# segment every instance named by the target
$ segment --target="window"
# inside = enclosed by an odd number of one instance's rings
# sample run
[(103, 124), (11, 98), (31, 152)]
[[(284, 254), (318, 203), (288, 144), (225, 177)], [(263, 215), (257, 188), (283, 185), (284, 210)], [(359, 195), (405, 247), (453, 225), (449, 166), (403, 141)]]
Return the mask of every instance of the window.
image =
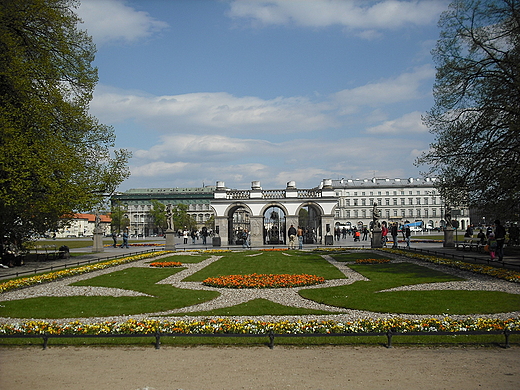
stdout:
[(409, 205), (413, 205), (413, 198), (408, 198), (408, 203)]
[(350, 199), (346, 199), (346, 206), (350, 206)]
[(387, 198), (385, 200), (385, 205), (389, 206), (390, 204), (390, 200), (391, 199)]
[(362, 199), (361, 202), (362, 206), (366, 206), (366, 199)]
[(398, 211), (399, 210), (395, 209), (393, 211), (393, 216), (396, 217), (398, 216)]
[(413, 217), (413, 209), (409, 209), (409, 217)]
[(405, 217), (405, 209), (401, 209), (401, 215), (404, 219)]
[(418, 209), (416, 211), (416, 217), (421, 217), (421, 211), (422, 210)]
[(416, 204), (419, 205), (421, 204), (421, 198), (417, 197), (419, 198), (416, 198)]
[(359, 200), (355, 199), (352, 201), (354, 202), (354, 206), (357, 206), (358, 205), (358, 201)]
[(401, 205), (405, 205), (405, 198), (401, 198)]
[(398, 199), (397, 198), (393, 198), (393, 205), (397, 205), (398, 203)]
[(425, 197), (424, 200), (424, 204), (427, 205), (428, 205), (428, 201), (429, 202), (427, 197)]
[(432, 216), (435, 217), (436, 217), (437, 211), (438, 210), (434, 208), (433, 210), (432, 208)]

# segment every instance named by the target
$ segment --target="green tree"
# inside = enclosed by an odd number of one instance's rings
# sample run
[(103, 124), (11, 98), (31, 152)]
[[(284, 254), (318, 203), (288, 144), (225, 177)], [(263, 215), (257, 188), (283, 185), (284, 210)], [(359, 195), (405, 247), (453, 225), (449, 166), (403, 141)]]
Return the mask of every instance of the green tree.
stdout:
[(127, 212), (123, 205), (119, 202), (116, 202), (112, 204), (110, 215), (111, 219), (111, 231), (114, 232), (121, 233), (125, 229), (130, 226), (130, 221), (127, 215)]
[(151, 216), (156, 227), (160, 229), (163, 233), (167, 229), (166, 210), (166, 205), (157, 200), (153, 199), (151, 200), (152, 208), (149, 212)]
[(22, 0), (24, 1), (0, 1), (0, 148), (0, 238), (4, 241), (21, 243), (32, 234), (54, 230), (74, 211), (87, 211), (95, 209), (107, 194), (111, 194), (129, 174), (127, 165), (130, 154), (125, 150), (112, 150), (116, 136), (112, 128), (98, 123), (97, 119), (87, 113), (97, 79), (97, 69), (92, 66), (95, 50), (91, 38), (77, 27), (79, 20), (73, 10), (79, 3), (74, 0)]
[(510, 217), (518, 212), (520, 197), (520, 3), (516, 0), (492, 0), (486, 1), (466, 0), (453, 2), (441, 16), (439, 23), (441, 29), (440, 38), (432, 53), (437, 66), (437, 71), (434, 92), (435, 104), (423, 119), (436, 138), (430, 149), (417, 160), (418, 165), (430, 165), (429, 175), (436, 175), (441, 179), (439, 189), (449, 205), (465, 204), (502, 217)]
[(181, 229), (181, 231), (185, 227), (190, 230), (197, 228), (197, 224), (195, 218), (188, 214), (188, 206), (184, 204), (178, 204), (173, 207), (173, 216), (175, 229)]

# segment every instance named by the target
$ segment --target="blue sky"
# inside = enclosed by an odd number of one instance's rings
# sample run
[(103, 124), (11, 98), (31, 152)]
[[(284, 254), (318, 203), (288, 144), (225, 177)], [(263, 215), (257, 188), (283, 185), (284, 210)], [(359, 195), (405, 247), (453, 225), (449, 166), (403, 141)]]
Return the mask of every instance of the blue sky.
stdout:
[(426, 168), (413, 166), (416, 158), (434, 139), (420, 119), (433, 104), (432, 89), (436, 73), (430, 52), (439, 36), (438, 17), (449, 6), (447, 1), (243, 0), (83, 0), (77, 12), (84, 22), (82, 26), (93, 38), (98, 50), (94, 64), (99, 68), (99, 81), (89, 111), (103, 123), (114, 126), (117, 136), (116, 147), (130, 149), (134, 154), (130, 162), (131, 176), (118, 189), (145, 188), (198, 187), (224, 181), (227, 187), (246, 189), (257, 179), (265, 189), (285, 188), (287, 181), (295, 180), (298, 188), (313, 188), (325, 179), (388, 177), (418, 177)]

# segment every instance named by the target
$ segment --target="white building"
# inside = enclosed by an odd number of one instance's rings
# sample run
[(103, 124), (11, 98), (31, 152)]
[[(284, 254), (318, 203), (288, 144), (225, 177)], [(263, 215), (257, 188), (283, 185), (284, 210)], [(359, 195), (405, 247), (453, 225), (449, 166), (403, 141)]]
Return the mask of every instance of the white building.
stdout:
[[(380, 221), (395, 222), (400, 224), (417, 222), (422, 221), (424, 227), (435, 228), (443, 227), (445, 222), (445, 205), (434, 185), (437, 179), (433, 178), (427, 178), (419, 179), (415, 178), (403, 179), (374, 178), (372, 179), (350, 179), (332, 180), (332, 185), (338, 198), (338, 205), (335, 211), (335, 225), (357, 226), (370, 226), (374, 203), (378, 204), (377, 208), (381, 211)], [(469, 223), (469, 213), (467, 209), (462, 208), (459, 215), (452, 211), (452, 220), (458, 220), (460, 224), (459, 229), (465, 230)]]
[[(88, 237), (93, 236), (95, 225), (95, 214), (74, 214), (68, 225), (60, 229), (56, 233), (56, 238), (77, 237)], [(111, 220), (110, 216), (104, 215), (100, 215), (100, 227), (104, 234), (110, 234), (111, 230), (110, 228)]]

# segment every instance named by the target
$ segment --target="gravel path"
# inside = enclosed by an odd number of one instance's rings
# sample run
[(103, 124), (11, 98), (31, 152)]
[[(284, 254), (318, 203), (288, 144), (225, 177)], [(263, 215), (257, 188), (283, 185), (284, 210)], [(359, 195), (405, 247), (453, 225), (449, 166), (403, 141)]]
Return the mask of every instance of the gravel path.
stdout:
[[(197, 319), (201, 317), (187, 316), (178, 316), (180, 314), (234, 306), (258, 298), (266, 299), (282, 305), (303, 308), (328, 311), (341, 314), (296, 316), (233, 317), (239, 320), (253, 319), (267, 321), (287, 320), (292, 321), (305, 321), (321, 319), (333, 319), (339, 321), (350, 321), (361, 318), (380, 318), (384, 317), (419, 318), (435, 317), (435, 315), (396, 315), (388, 313), (379, 313), (333, 307), (302, 298), (297, 292), (302, 289), (320, 288), (350, 284), (367, 279), (350, 268), (348, 263), (335, 261), (330, 255), (322, 255), (325, 259), (340, 270), (347, 278), (343, 279), (328, 280), (325, 284), (296, 288), (260, 289), (230, 289), (205, 286), (198, 282), (183, 282), (182, 280), (221, 258), (221, 256), (213, 256), (199, 263), (183, 264), (185, 269), (159, 282), (161, 284), (166, 284), (185, 289), (218, 291), (221, 295), (213, 300), (192, 306), (163, 312), (129, 316), (82, 318), (82, 322), (115, 321), (125, 321), (129, 319), (147, 319), (159, 316), (164, 320)], [(81, 275), (50, 283), (7, 292), (0, 295), (0, 302), (44, 296), (147, 296), (145, 294), (131, 290), (112, 288), (84, 286), (69, 286), (75, 282), (133, 267), (148, 267), (149, 259)], [(429, 290), (470, 290), (497, 291), (520, 295), (520, 286), (514, 283), (487, 276), (415, 260), (387, 254), (395, 262), (407, 262), (417, 264), (461, 277), (464, 281), (425, 284), (406, 286), (384, 291)], [(501, 313), (488, 316), (478, 315), (474, 317), (508, 318), (520, 316), (520, 311), (508, 313)], [(22, 319), (0, 318), (0, 322), (24, 321)], [(57, 320), (63, 323), (76, 320), (75, 318)], [(472, 316), (464, 315), (459, 318), (466, 318)]]

